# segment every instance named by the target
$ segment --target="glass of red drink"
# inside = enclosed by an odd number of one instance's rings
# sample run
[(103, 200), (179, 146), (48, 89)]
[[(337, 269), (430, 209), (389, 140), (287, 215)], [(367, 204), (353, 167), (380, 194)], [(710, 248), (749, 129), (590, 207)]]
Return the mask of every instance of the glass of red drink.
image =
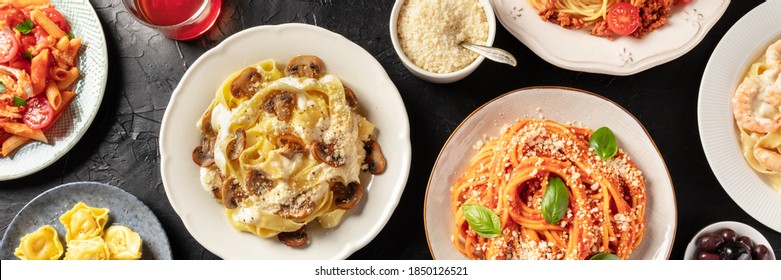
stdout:
[(156, 30), (167, 37), (176, 40), (189, 40), (197, 37), (209, 29), (215, 22), (221, 8), (222, 0), (122, 0), (127, 11), (135, 17), (139, 22)]

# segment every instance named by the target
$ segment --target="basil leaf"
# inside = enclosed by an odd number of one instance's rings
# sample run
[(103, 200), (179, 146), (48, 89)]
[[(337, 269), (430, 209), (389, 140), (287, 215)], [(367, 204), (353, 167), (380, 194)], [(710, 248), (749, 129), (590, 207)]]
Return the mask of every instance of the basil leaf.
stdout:
[(599, 253), (591, 257), (590, 260), (622, 260), (622, 259), (615, 255), (610, 253), (602, 252), (603, 253)]
[(20, 31), (19, 32), (23, 34), (27, 34), (31, 32), (33, 28), (33, 22), (29, 19), (25, 19), (24, 21), (16, 26), (16, 29)]
[(483, 206), (474, 204), (466, 204), (461, 207), (469, 226), (480, 236), (486, 238), (492, 238), (501, 235), (501, 222), (497, 214), (491, 210)]
[(22, 52), (22, 56), (26, 59), (28, 60), (32, 60), (33, 57), (31, 52), (29, 51), (24, 51), (26, 52)]
[(0, 82), (0, 93), (5, 93), (7, 90), (5, 84), (2, 82)]
[(27, 106), (27, 104), (26, 100), (15, 95), (14, 94), (13, 101), (14, 106), (18, 107)]
[(612, 131), (607, 127), (601, 127), (594, 132), (591, 136), (589, 141), (589, 145), (594, 151), (598, 155), (604, 160), (607, 160), (611, 158), (616, 154), (617, 150), (617, 146), (615, 137)]
[(70, 38), (68, 39), (73, 39), (75, 38), (74, 34), (70, 32), (66, 32), (66, 35)]
[(554, 224), (558, 223), (568, 210), (569, 200), (568, 192), (565, 183), (558, 177), (552, 177), (549, 181), (546, 189), (543, 195), (541, 207), (543, 218), (550, 224)]

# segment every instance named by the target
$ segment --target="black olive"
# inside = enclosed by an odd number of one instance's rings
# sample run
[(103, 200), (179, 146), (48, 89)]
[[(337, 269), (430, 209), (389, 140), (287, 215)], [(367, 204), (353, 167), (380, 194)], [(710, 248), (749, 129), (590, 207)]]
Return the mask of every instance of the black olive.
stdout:
[(752, 250), (752, 257), (757, 260), (764, 260), (768, 259), (769, 255), (769, 253), (768, 248), (764, 245), (759, 244), (761, 245), (756, 245)]
[(708, 252), (714, 252), (724, 243), (724, 239), (721, 235), (714, 233), (706, 234), (700, 236), (697, 240), (697, 246), (701, 251)]
[(742, 243), (734, 241), (726, 241), (718, 250), (721, 260), (750, 260), (752, 259), (750, 247)]
[(738, 238), (737, 237), (737, 242), (739, 242), (744, 244), (748, 246), (750, 247), (748, 248), (753, 248), (754, 246), (754, 245), (751, 239), (747, 236), (742, 236)]
[(717, 254), (713, 253), (704, 252), (700, 251), (698, 255), (698, 260), (719, 260), (720, 258), (721, 257)]
[(724, 237), (725, 241), (736, 241), (736, 234), (734, 230), (730, 229), (725, 229), (721, 230), (719, 234), (720, 234)]

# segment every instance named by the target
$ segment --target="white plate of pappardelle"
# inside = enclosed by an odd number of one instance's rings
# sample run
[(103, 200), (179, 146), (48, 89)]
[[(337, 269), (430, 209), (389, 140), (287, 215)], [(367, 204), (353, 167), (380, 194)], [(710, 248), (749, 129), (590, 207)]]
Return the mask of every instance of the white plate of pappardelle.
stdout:
[(45, 133), (49, 143), (33, 141), (19, 148), (7, 157), (0, 157), (0, 181), (18, 178), (34, 173), (52, 164), (68, 152), (80, 139), (86, 132), (99, 109), (105, 90), (108, 72), (108, 61), (106, 43), (104, 33), (95, 11), (88, 0), (51, 0), (51, 4), (63, 15), (70, 26), (74, 37), (83, 38), (77, 61), (77, 66), (80, 76), (73, 89), (76, 95), (70, 105)]
[(649, 33), (643, 39), (637, 39), (631, 36), (621, 36), (613, 40), (589, 35), (590, 26), (580, 30), (571, 30), (563, 28), (556, 24), (542, 21), (537, 10), (525, 0), (492, 0), (497, 18), (507, 30), (538, 55), (550, 63), (562, 68), (577, 71), (624, 76), (634, 74), (675, 59), (685, 54), (692, 49), (703, 39), (710, 29), (720, 18), (729, 4), (730, 0), (697, 0), (685, 5), (673, 6), (667, 24)]
[[(406, 183), (410, 166), (411, 154), (407, 113), (399, 93), (383, 68), (368, 52), (340, 35), (316, 26), (301, 24), (284, 24), (273, 26), (259, 26), (237, 33), (200, 57), (187, 71), (174, 92), (163, 119), (160, 141), (162, 179), (170, 202), (188, 230), (198, 242), (211, 252), (225, 259), (344, 259), (370, 242), (386, 224), (398, 203)], [(355, 92), (360, 102), (360, 112), (378, 128), (377, 140), (387, 160), (387, 170), (362, 182), (366, 190), (362, 199), (354, 209), (349, 210), (339, 225), (328, 230), (314, 225), (306, 227), (310, 243), (302, 248), (292, 248), (281, 243), (276, 237), (262, 238), (250, 233), (237, 231), (230, 225), (224, 208), (201, 187), (199, 168), (192, 160), (193, 149), (200, 143), (201, 132), (195, 125), (214, 98), (216, 90), (230, 74), (267, 59), (274, 59), (282, 70), (290, 57), (304, 54), (317, 55), (325, 64), (326, 72), (338, 77)]]
[(741, 208), (754, 218), (776, 231), (781, 232), (781, 185), (774, 190), (770, 179), (764, 174), (754, 171), (742, 155), (740, 136), (732, 110), (732, 98), (738, 86), (743, 80), (751, 65), (762, 56), (770, 44), (781, 39), (781, 18), (778, 13), (781, 9), (781, 1), (767, 1), (742, 17), (724, 36), (715, 49), (705, 69), (700, 87), (698, 103), (698, 122), (700, 136), (708, 162), (722, 187)]
[(434, 259), (468, 259), (454, 247), (454, 221), (451, 202), (451, 188), (456, 180), (463, 176), (469, 160), (477, 153), (476, 146), (498, 136), (503, 127), (517, 123), (521, 119), (545, 119), (564, 124), (572, 124), (594, 130), (607, 125), (613, 132), (619, 148), (624, 150), (642, 173), (645, 179), (646, 192), (645, 229), (641, 244), (632, 251), (629, 259), (667, 259), (671, 253), (677, 224), (677, 207), (671, 178), (662, 157), (650, 136), (638, 120), (620, 106), (605, 98), (582, 90), (554, 87), (535, 87), (516, 90), (498, 97), (477, 109), (464, 120), (453, 133), (443, 147), (433, 169), (426, 192), (424, 216), (427, 239)]

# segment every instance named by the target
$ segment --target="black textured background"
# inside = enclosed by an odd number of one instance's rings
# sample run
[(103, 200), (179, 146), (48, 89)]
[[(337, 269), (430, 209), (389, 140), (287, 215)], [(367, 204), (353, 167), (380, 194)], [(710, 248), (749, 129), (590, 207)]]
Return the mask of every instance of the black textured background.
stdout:
[(167, 39), (133, 20), (118, 0), (91, 0), (105, 31), (109, 54), (109, 79), (101, 109), (87, 133), (67, 155), (46, 169), (24, 178), (0, 183), (0, 225), (4, 231), (17, 212), (35, 196), (62, 183), (78, 181), (97, 181), (117, 186), (133, 194), (149, 206), (158, 217), (167, 232), (175, 259), (214, 259), (218, 258), (198, 244), (189, 234), (167, 200), (160, 177), (158, 139), (161, 120), (172, 92), (187, 69), (200, 55), (232, 34), (253, 26), (298, 22), (316, 25), (341, 34), (366, 49), (381, 63), (400, 91), (410, 118), (412, 150), (412, 164), (408, 182), (400, 203), (384, 230), (368, 245), (352, 255), (350, 259), (431, 259), (423, 225), (423, 202), (429, 174), (440, 149), (450, 134), (465, 117), (480, 105), (508, 91), (529, 86), (563, 86), (583, 89), (600, 94), (616, 102), (634, 114), (645, 126), (664, 157), (674, 183), (678, 206), (678, 225), (671, 259), (681, 259), (688, 242), (697, 231), (710, 223), (726, 220), (740, 221), (756, 227), (769, 240), (777, 255), (781, 255), (781, 234), (763, 225), (741, 210), (729, 197), (716, 180), (705, 158), (697, 130), (696, 103), (702, 73), (713, 50), (726, 31), (742, 16), (763, 1), (757, 0), (733, 0), (726, 12), (701, 43), (687, 54), (676, 60), (628, 77), (583, 73), (560, 69), (539, 58), (498, 24), (495, 45), (513, 53), (520, 62), (520, 67), (512, 68), (487, 61), (466, 79), (447, 85), (430, 84), (415, 77), (403, 67), (392, 46), (388, 29), (392, 0), (274, 0), (252, 1), (225, 0), (217, 24), (203, 36), (193, 41), (178, 42)]

